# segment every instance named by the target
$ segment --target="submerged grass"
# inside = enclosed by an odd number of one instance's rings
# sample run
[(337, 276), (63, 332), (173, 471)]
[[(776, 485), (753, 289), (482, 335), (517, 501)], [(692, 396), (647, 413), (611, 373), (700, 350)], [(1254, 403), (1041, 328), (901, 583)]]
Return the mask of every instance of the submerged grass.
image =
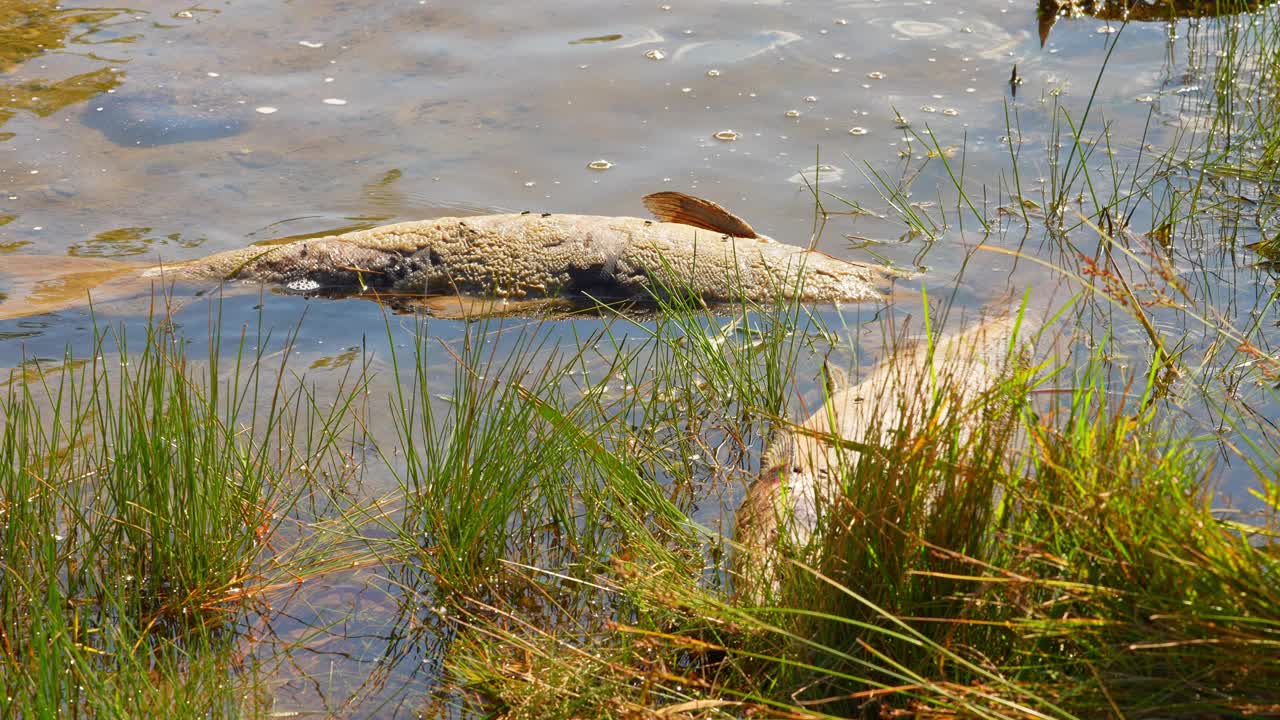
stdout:
[(334, 429), (350, 407), (340, 402), (329, 411), (308, 402), (300, 390), (287, 391), (282, 365), (273, 377), (261, 350), (252, 355), (242, 341), (230, 368), (215, 350), (204, 365), (189, 360), (174, 326), (160, 320), (147, 326), (141, 349), (131, 348), (125, 330), (98, 333), (87, 363), (75, 361), (69, 351), (61, 371), (14, 374), (0, 403), (0, 597), (0, 715), (7, 717), (134, 717), (156, 712), (165, 717), (239, 716), (246, 708), (246, 693), (234, 674), (245, 668), (236, 630), (264, 587), (307, 573), (314, 556), (303, 552), (286, 567), (273, 562), (273, 541), (284, 552), (292, 508), (307, 486), (308, 467), (322, 468), (335, 440)]

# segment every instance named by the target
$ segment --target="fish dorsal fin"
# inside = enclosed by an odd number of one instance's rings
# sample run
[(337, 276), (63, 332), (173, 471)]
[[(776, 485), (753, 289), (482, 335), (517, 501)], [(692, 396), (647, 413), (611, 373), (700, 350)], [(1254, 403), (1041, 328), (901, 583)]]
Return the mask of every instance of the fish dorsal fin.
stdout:
[(659, 221), (683, 224), (737, 237), (750, 238), (759, 237), (752, 227), (746, 222), (716, 203), (679, 192), (668, 191), (651, 194), (643, 198), (644, 204)]

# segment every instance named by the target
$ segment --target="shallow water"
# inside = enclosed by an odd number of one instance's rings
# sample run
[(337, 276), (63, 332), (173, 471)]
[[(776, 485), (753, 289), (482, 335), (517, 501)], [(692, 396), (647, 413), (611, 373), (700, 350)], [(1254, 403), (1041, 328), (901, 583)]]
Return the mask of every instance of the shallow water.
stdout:
[[(1109, 121), (1116, 163), (1132, 162), (1145, 148), (1164, 148), (1201, 123), (1212, 85), (1212, 60), (1230, 20), (1121, 24), (1088, 16), (1058, 19), (1042, 47), (1043, 18), (1033, 2), (758, 2), (480, 3), (437, 0), (386, 3), (323, 0), (303, 3), (244, 2), (212, 8), (145, 1), (127, 10), (77, 9), (82, 3), (0, 2), (0, 61), (0, 265), (8, 253), (181, 260), (257, 242), (443, 215), (522, 210), (640, 215), (640, 196), (664, 188), (704, 195), (736, 211), (765, 234), (807, 244), (815, 231), (814, 199), (805, 179), (838, 196), (869, 212), (829, 219), (816, 246), (838, 257), (922, 268), (928, 288), (972, 310), (1031, 287), (1033, 305), (1048, 304), (1061, 277), (1030, 260), (971, 250), (981, 242), (1051, 261), (1062, 257), (1036, 230), (1028, 232), (996, 208), (1010, 205), (1010, 134), (1019, 139), (1021, 184), (1028, 199), (1047, 192), (1056, 105), (1081, 118), (1093, 93), (1093, 122)], [(391, 715), (421, 709), (432, 684), (432, 642), (380, 661), (398, 642), (386, 628), (398, 605), (384, 577), (371, 573), (338, 579), (281, 605), (296, 612), (274, 627), (297, 633), (327, 622), (325, 612), (352, 614), (353, 625), (276, 679), (277, 708)], [(370, 303), (240, 296), (221, 307), (226, 327), (256, 329), (260, 313), (277, 338), (306, 314), (297, 348), (309, 380), (333, 383), (355, 356), (385, 358), (389, 343), (410, 343), (415, 323), (386, 315)], [(1232, 321), (1274, 326), (1277, 311), (1266, 304), (1275, 280), (1244, 251), (1200, 237), (1175, 238), (1175, 265)], [(87, 308), (0, 322), (0, 368), (88, 346), (93, 326)], [(933, 240), (907, 231), (877, 178), (910, 185), (913, 201), (948, 220)], [(950, 171), (965, 176), (974, 204), (998, 223), (989, 236), (959, 204)], [(561, 347), (599, 328), (600, 320), (580, 320), (547, 330)], [(1129, 323), (1117, 329), (1137, 368), (1148, 360), (1139, 329)], [(196, 300), (178, 318), (202, 338), (210, 309)], [(1248, 471), (1229, 465), (1220, 470), (1225, 493), (1236, 496), (1248, 483)], [(430, 332), (447, 343), (461, 337), (463, 323), (432, 320)], [(108, 320), (140, 315), (145, 302), (98, 308)], [(1203, 345), (1210, 338), (1174, 318), (1166, 328)], [(365, 491), (374, 496), (392, 485), (372, 470)], [(1152, 211), (1137, 201), (1133, 224), (1147, 230)], [(849, 315), (852, 327), (874, 319), (874, 308)], [(921, 138), (932, 130), (950, 168)], [(711, 523), (726, 511), (718, 506), (702, 519)], [(321, 686), (312, 674), (344, 679)], [(1094, 92), (1104, 58), (1117, 42)], [(828, 210), (846, 209), (828, 195)]]
[[(138, 10), (89, 23), (67, 23), (69, 47), (21, 63), (5, 81), (13, 97), (3, 167), (7, 241), (27, 242), (23, 252), (61, 254), (74, 243), (125, 228), (148, 228), (160, 256), (179, 260), (269, 237), (341, 228), (353, 217), (400, 221), (462, 210), (534, 209), (640, 215), (639, 195), (664, 187), (700, 192), (742, 212), (774, 237), (804, 242), (811, 233), (812, 202), (796, 174), (820, 156), (839, 171), (821, 179), (828, 188), (873, 209), (884, 209), (862, 166), (899, 176), (903, 131), (895, 127), (895, 110), (920, 127), (926, 123), (949, 145), (965, 145), (969, 172), (987, 178), (1005, 159), (1004, 105), (1012, 65), (1019, 65), (1024, 132), (1048, 113), (1041, 98), (1064, 85), (1070, 95), (1087, 95), (1106, 40), (1089, 21), (1063, 20), (1045, 50), (1039, 49), (1034, 8), (992, 3), (942, 13), (928, 3), (834, 3), (819, 7), (772, 3), (602, 7), (583, 2), (533, 14), (498, 5), (316, 2), (301, 6), (254, 3), (219, 11)], [(1126, 64), (1145, 54), (1147, 69), (1104, 87), (1099, 97), (1116, 120), (1143, 122), (1146, 108), (1132, 104), (1136, 95), (1161, 91), (1165, 30), (1135, 25), (1120, 53)], [(97, 71), (111, 78), (110, 92), (37, 112), (21, 109), (33, 87)], [(899, 235), (899, 225), (861, 219), (851, 229), (875, 239)], [(838, 232), (828, 232), (823, 248), (851, 256)], [(915, 182), (932, 201), (935, 166)], [(916, 248), (888, 248), (890, 258), (909, 262)], [(169, 247), (163, 238), (179, 233), (190, 247)], [(713, 139), (723, 129), (740, 134), (733, 143)], [(604, 172), (586, 168), (598, 158), (614, 164)]]

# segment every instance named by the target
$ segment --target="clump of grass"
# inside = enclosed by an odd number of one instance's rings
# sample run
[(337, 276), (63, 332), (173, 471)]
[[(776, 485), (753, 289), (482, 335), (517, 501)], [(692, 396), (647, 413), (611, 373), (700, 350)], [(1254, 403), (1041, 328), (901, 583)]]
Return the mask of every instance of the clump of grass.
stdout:
[(270, 376), (263, 353), (249, 354), (243, 340), (230, 368), (220, 356), (216, 326), (207, 364), (191, 362), (175, 326), (162, 320), (147, 324), (141, 349), (130, 348), (126, 332), (97, 332), (87, 363), (68, 355), (61, 372), (11, 375), (0, 403), (0, 662), (0, 713), (7, 717), (134, 716), (157, 712), (167, 717), (238, 715), (244, 703), (233, 673), (242, 665), (236, 629), (260, 588), (289, 575), (273, 561), (273, 544), (313, 468), (322, 466), (351, 400), (324, 412), (298, 390), (288, 391), (282, 369)]
[(538, 361), (540, 339), (535, 330), (519, 336), (511, 347), (485, 341), (491, 331), (487, 322), (468, 327), (459, 351), (447, 361), (454, 365), (451, 383), (442, 389), (430, 379), (434, 365), (427, 352), (431, 337), (419, 326), (407, 380), (398, 372), (403, 360), (393, 350), (396, 383), (390, 408), (396, 429), (396, 446), (404, 455), (398, 475), (404, 507), (377, 519), (394, 537), (391, 555), (428, 570), (433, 580), (469, 590), (497, 570), (497, 561), (528, 538), (557, 533), (566, 546), (575, 547), (578, 528), (572, 505), (573, 468), (572, 452), (563, 439), (543, 422), (527, 395), (555, 394), (571, 367), (571, 360), (553, 357)]
[[(417, 326), (411, 364), (392, 351), (396, 378), (390, 410), (397, 432), (394, 452), (384, 458), (396, 470), (404, 503), (372, 519), (395, 539), (386, 557), (429, 569), (435, 580), (471, 587), (509, 559), (557, 564), (598, 560), (619, 546), (628, 530), (613, 510), (636, 502), (652, 511), (646, 533), (683, 515), (673, 503), (692, 497), (691, 488), (668, 489), (668, 481), (696, 472), (693, 467), (720, 468), (720, 461), (735, 462), (763, 420), (778, 416), (787, 400), (789, 373), (801, 346), (822, 332), (800, 319), (800, 305), (787, 302), (758, 314), (743, 307), (734, 317), (711, 312), (686, 294), (662, 289), (655, 293), (656, 315), (605, 312), (598, 331), (588, 337), (575, 337), (569, 353), (548, 348), (551, 327), (539, 324), (508, 330), (499, 319), (469, 324), (457, 344), (443, 345), (451, 380), (432, 379), (441, 362), (427, 350), (434, 341), (424, 323)], [(721, 454), (708, 445), (710, 434), (720, 434)]]
[[(786, 406), (792, 368), (804, 345), (820, 335), (794, 302), (730, 316), (710, 312), (684, 294), (659, 293), (660, 314), (637, 321), (632, 315), (606, 316), (595, 335), (575, 338), (570, 353), (548, 352), (546, 327), (529, 326), (500, 335), (494, 321), (467, 324), (464, 336), (437, 358), (427, 351), (434, 339), (419, 324), (411, 364), (393, 356), (396, 379), (390, 410), (396, 430), (395, 451), (383, 453), (399, 477), (400, 496), (371, 517), (365, 540), (392, 566), (415, 607), (429, 606), (456, 624), (484, 633), (488, 623), (505, 623), (516, 607), (531, 627), (584, 628), (596, 618), (595, 603), (620, 600), (585, 591), (578, 581), (629, 557), (681, 568), (683, 576), (704, 562), (702, 541), (720, 542), (688, 520), (694, 502), (710, 490), (740, 481), (750, 466), (749, 448)], [(546, 568), (552, 575), (525, 577), (530, 567)], [(720, 573), (708, 567), (708, 581), (720, 583)], [(440, 359), (451, 368), (440, 381)], [(460, 663), (453, 668), (458, 677), (468, 677)], [(454, 643), (467, 644), (465, 632)]]
[[(789, 689), (789, 697), (807, 709), (845, 716), (878, 706), (912, 712), (970, 716), (1129, 716), (1197, 717), (1273, 712), (1280, 700), (1276, 644), (1280, 639), (1280, 601), (1273, 579), (1279, 567), (1266, 539), (1274, 530), (1223, 523), (1210, 508), (1206, 464), (1186, 440), (1169, 439), (1146, 397), (1108, 403), (1104, 376), (1092, 365), (1078, 378), (1067, 402), (1026, 418), (1025, 434), (1000, 431), (1000, 413), (981, 424), (996, 431), (972, 439), (966, 453), (957, 455), (957, 427), (927, 425), (913, 429), (879, 454), (866, 455), (850, 472), (845, 493), (831, 512), (819, 565), (787, 574), (780, 607), (755, 611), (772, 626), (761, 638), (774, 643), (762, 674)], [(1011, 472), (1001, 460), (1019, 436), (1031, 439), (1025, 470)], [(920, 481), (937, 495), (921, 501)]]
[[(556, 628), (500, 602), (463, 618), (450, 663), (478, 708), (514, 717), (626, 716), (650, 711), (670, 716), (755, 715), (780, 717), (898, 715), (960, 717), (1239, 716), (1280, 710), (1280, 599), (1274, 581), (1280, 568), (1272, 543), (1276, 529), (1224, 521), (1211, 507), (1207, 460), (1188, 440), (1173, 437), (1149, 394), (1116, 397), (1097, 357), (1078, 376), (1058, 368), (1013, 377), (966, 414), (945, 407), (945, 388), (931, 412), (882, 436), (873, 453), (861, 444), (818, 531), (820, 554), (780, 572), (768, 604), (756, 605), (707, 580), (704, 563), (717, 557), (670, 553), (668, 536), (630, 534), (631, 549), (573, 575), (561, 589), (576, 586), (609, 612)], [(1028, 402), (1027, 385), (1056, 369), (1073, 390)]]
[(1008, 490), (1000, 528), (1010, 548), (999, 561), (1004, 576), (1040, 578), (1009, 598), (1024, 662), (1053, 665), (1070, 683), (1040, 682), (1084, 715), (1119, 710), (1127, 715), (1199, 716), (1274, 713), (1280, 709), (1280, 592), (1275, 580), (1280, 563), (1273, 544), (1276, 528), (1236, 523), (1215, 513), (1207, 457), (1193, 450), (1189, 438), (1172, 438), (1145, 396), (1126, 404), (1108, 403), (1104, 377), (1091, 367), (1079, 375), (1069, 407), (1059, 409), (1062, 416), (1035, 426), (1036, 473)]

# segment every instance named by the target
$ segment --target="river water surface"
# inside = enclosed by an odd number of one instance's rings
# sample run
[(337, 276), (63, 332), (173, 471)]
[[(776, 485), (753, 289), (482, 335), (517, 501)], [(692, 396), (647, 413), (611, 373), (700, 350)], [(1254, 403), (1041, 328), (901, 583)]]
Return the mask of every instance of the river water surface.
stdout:
[[(1063, 140), (1062, 107), (1097, 134), (1108, 122), (1112, 152), (1099, 151), (1090, 166), (1123, 168), (1182, 142), (1204, 124), (1224, 37), (1252, 22), (1252, 16), (1129, 23), (1083, 16), (1050, 22), (1028, 0), (916, 1), (647, 0), (624, 2), (464, 2), (460, 0), (145, 2), (108, 10), (85, 3), (0, 0), (0, 268), (17, 255), (47, 255), (50, 268), (78, 257), (179, 261), (257, 242), (447, 215), (526, 210), (643, 216), (642, 195), (666, 189), (706, 196), (735, 211), (764, 233), (848, 259), (888, 262), (924, 273), (903, 290), (912, 296), (922, 284), (971, 311), (1030, 288), (1033, 307), (1065, 299), (1060, 273), (1035, 262), (1061, 263), (1063, 251), (1017, 217), (1052, 191), (1054, 145)], [(335, 578), (281, 603), (270, 628), (289, 646), (308, 637), (294, 662), (265, 680), (279, 709), (394, 716), (418, 709), (433, 685), (434, 645), (400, 648), (387, 624), (400, 603), (397, 587), (373, 571)], [(422, 327), (407, 317), (387, 316), (374, 304), (270, 295), (230, 297), (220, 309), (226, 328), (248, 327), (251, 342), (275, 342), (301, 319), (297, 370), (323, 389), (359, 354), (384, 371), (389, 344), (407, 345)], [(1215, 242), (1212, 231), (1174, 237), (1173, 264), (1234, 323), (1258, 322), (1274, 337), (1273, 276), (1239, 245), (1264, 233), (1253, 225), (1234, 229), (1240, 244)], [(93, 321), (87, 307), (0, 322), (0, 369), (90, 349)], [(601, 323), (588, 318), (550, 326), (551, 346), (569, 347)], [(836, 328), (875, 322), (877, 308), (821, 309)], [(211, 305), (190, 299), (176, 318), (202, 338)], [(1135, 229), (1150, 230), (1158, 199), (1138, 198), (1129, 204)], [(98, 307), (99, 321), (142, 317), (146, 302)], [(1228, 463), (1221, 469), (1225, 495), (1242, 494), (1249, 476)], [(1132, 345), (1134, 366), (1150, 361), (1135, 324), (1115, 330)], [(433, 319), (429, 331), (448, 343), (462, 336), (464, 323)], [(815, 238), (815, 183), (828, 210), (861, 212), (832, 216)], [(933, 217), (929, 232), (914, 231), (899, 210), (906, 207)], [(374, 471), (359, 492), (386, 493), (393, 485)], [(1205, 333), (1170, 322), (1162, 328), (1203, 345)], [(1023, 252), (1029, 260), (973, 250), (982, 244)], [(1073, 241), (1089, 255), (1098, 238), (1087, 231)], [(1089, 197), (1075, 206), (1092, 217)], [(1026, 205), (1009, 196), (1019, 184)], [(851, 356), (869, 361), (874, 347)]]

